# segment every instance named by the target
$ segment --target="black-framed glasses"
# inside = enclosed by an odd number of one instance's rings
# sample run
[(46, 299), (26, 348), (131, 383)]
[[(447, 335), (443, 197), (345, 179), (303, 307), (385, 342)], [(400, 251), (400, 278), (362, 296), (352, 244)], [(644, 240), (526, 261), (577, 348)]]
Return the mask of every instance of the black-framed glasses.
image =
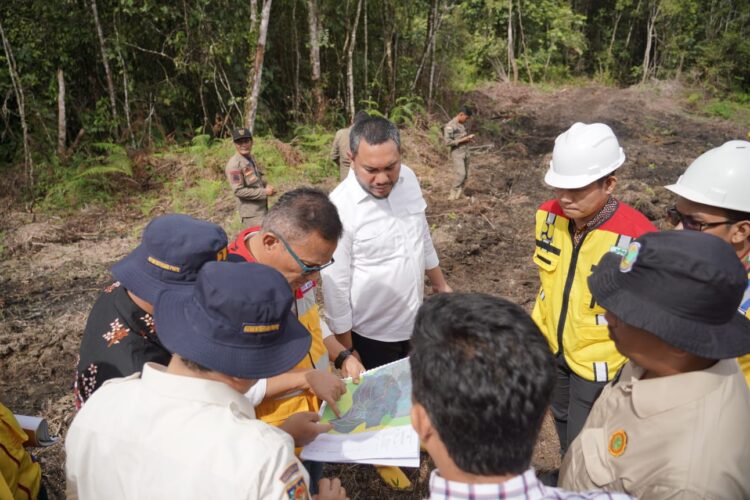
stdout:
[(310, 266), (304, 263), (299, 257), (292, 249), (290, 245), (286, 242), (284, 238), (279, 235), (275, 233), (272, 233), (281, 241), (285, 248), (288, 253), (292, 256), (295, 261), (300, 267), (303, 275), (313, 274), (322, 270), (328, 267), (334, 263), (333, 257), (329, 262), (322, 265), (316, 266)]
[(667, 208), (667, 219), (673, 226), (677, 226), (678, 224), (682, 223), (684, 229), (701, 232), (709, 228), (729, 224), (733, 224), (739, 221), (727, 219), (723, 221), (709, 222), (703, 222), (697, 221), (691, 216), (683, 214), (677, 210), (678, 209), (674, 206)]

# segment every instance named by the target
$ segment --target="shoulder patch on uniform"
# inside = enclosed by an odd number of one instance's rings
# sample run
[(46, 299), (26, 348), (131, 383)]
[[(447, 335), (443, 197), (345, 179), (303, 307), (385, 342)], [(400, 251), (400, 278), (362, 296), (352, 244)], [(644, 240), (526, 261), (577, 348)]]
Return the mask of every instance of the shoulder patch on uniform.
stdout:
[(611, 455), (615, 457), (619, 457), (625, 452), (627, 445), (628, 438), (626, 432), (621, 429), (612, 433), (609, 439), (608, 446), (608, 450)]
[(305, 482), (304, 477), (300, 476), (297, 480), (291, 482), (286, 485), (285, 488), (287, 496), (290, 500), (308, 500), (309, 498), (308, 490), (307, 485)]
[(242, 180), (242, 171), (240, 170), (231, 170), (228, 172), (228, 176), (231, 184), (241, 184)]
[(280, 477), (280, 481), (285, 483), (289, 481), (293, 476), (299, 472), (299, 463), (295, 460), (289, 464)]

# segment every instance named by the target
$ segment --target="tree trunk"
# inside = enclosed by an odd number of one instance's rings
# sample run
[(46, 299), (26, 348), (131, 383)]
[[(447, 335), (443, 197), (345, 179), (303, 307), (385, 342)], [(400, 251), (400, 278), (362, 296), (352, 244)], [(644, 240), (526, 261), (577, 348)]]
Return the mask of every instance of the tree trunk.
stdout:
[(30, 202), (30, 208), (33, 208), (34, 169), (33, 162), (30, 151), (30, 141), (26, 119), (25, 106), (25, 99), (22, 84), (10, 43), (7, 39), (1, 21), (0, 23), (0, 33), (12, 83), (13, 90), (15, 94), (21, 123), (23, 137), (24, 159), (26, 174), (27, 186)]
[(349, 42), (347, 48), (347, 98), (347, 105), (350, 121), (353, 121), (356, 110), (355, 109), (354, 86), (353, 61), (353, 55), (356, 42), (356, 37), (359, 21), (363, 0), (358, 0), (354, 21), (350, 35)]
[(366, 97), (369, 101), (370, 95), (368, 81), (368, 68), (369, 64), (368, 57), (368, 10), (367, 6), (368, 4), (367, 0), (364, 0), (363, 9), (364, 10), (363, 17), (363, 25), (364, 31), (363, 35), (364, 41), (364, 54), (363, 58), (364, 62), (363, 74), (364, 78), (364, 88), (366, 93)]
[(433, 0), (428, 16), (428, 28), (426, 36), (425, 44), (420, 62), (410, 88), (411, 92), (414, 91), (418, 82), (426, 62), (430, 54), (435, 36), (439, 27), (438, 12), (439, 0)]
[(318, 0), (308, 0), (308, 16), (310, 47), (310, 56), (311, 74), (312, 90), (314, 105), (314, 123), (319, 124), (322, 122), (325, 115), (325, 103), (323, 93), (321, 78), (320, 51), (320, 23), (318, 9)]
[(512, 22), (513, 17), (512, 12), (513, 0), (508, 0), (508, 15), (507, 38), (508, 66), (512, 69), (513, 79), (513, 83), (517, 83), (518, 79), (518, 69), (514, 54), (514, 46)]
[(115, 90), (106, 50), (106, 44), (101, 24), (99, 18), (96, 0), (91, 0), (91, 7), (99, 40), (100, 49), (107, 83), (108, 91), (113, 119), (117, 122), (118, 116), (116, 104)]
[(521, 4), (521, 0), (518, 0), (518, 11), (519, 25), (519, 29), (521, 36), (521, 43), (523, 50), (524, 62), (527, 72), (529, 83), (533, 83), (533, 78), (529, 63), (528, 56), (528, 49), (525, 43), (525, 36), (523, 28), (522, 15)]
[(250, 96), (246, 103), (245, 112), (245, 127), (253, 131), (256, 115), (261, 82), (266, 39), (272, 0), (265, 0), (262, 7), (260, 26), (253, 70), (250, 76), (250, 82), (252, 82)]
[(257, 4), (257, 0), (250, 0), (250, 6), (251, 26), (251, 30), (253, 30), (254, 31), (257, 27), (257, 13), (258, 9)]
[(388, 10), (390, 6), (389, 2), (383, 2), (383, 25), (386, 26), (384, 40), (384, 50), (386, 59), (388, 96), (387, 97), (387, 107), (392, 106), (395, 100), (395, 72), (394, 51), (393, 47), (394, 43), (394, 30), (392, 17), (388, 15)]
[(653, 42), (654, 42), (655, 28), (656, 21), (659, 14), (661, 1), (657, 0), (649, 11), (649, 16), (647, 24), (647, 31), (646, 46), (644, 53), (641, 84), (645, 82), (649, 76), (651, 63), (651, 54)]
[(58, 91), (58, 142), (57, 149), (59, 157), (64, 157), (66, 153), (66, 116), (65, 93), (65, 83), (63, 70), (59, 67), (57, 71)]

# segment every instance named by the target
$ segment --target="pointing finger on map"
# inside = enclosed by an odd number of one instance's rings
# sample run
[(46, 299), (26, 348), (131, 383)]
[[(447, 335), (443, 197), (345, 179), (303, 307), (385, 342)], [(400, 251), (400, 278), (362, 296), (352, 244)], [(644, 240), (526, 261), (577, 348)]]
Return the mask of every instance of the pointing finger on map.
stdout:
[(327, 402), (334, 410), (337, 416), (340, 414), (335, 404), (338, 400), (346, 391), (346, 387), (342, 380), (332, 373), (324, 372), (320, 370), (311, 370), (305, 375), (310, 389), (318, 398)]

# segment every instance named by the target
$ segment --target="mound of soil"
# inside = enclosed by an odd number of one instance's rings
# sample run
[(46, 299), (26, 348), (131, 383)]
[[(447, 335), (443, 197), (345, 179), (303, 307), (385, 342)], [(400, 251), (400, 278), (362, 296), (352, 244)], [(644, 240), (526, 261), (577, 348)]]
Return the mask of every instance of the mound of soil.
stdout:
[[(418, 171), (428, 203), (428, 218), (445, 273), (455, 290), (484, 292), (506, 297), (529, 309), (538, 288), (537, 276), (530, 257), (533, 250), (533, 214), (539, 204), (554, 195), (542, 182), (556, 136), (576, 122), (606, 122), (614, 129), (629, 159), (619, 172), (618, 197), (657, 220), (674, 198), (660, 186), (673, 182), (699, 153), (745, 134), (740, 125), (690, 114), (680, 98), (681, 90), (673, 85), (622, 90), (597, 86), (564, 88), (546, 93), (529, 87), (493, 84), (471, 93), (467, 100), (478, 108), (469, 130), (478, 134), (478, 146), (471, 159), (470, 175), (466, 188), (467, 199), (447, 201), (451, 175), (447, 151), (434, 146), (425, 132), (404, 130), (405, 162)], [(99, 290), (109, 282), (109, 267), (134, 247), (146, 219), (137, 209), (125, 205), (109, 211), (90, 209), (63, 220), (31, 220), (19, 210), (2, 202), (0, 221), (6, 255), (0, 266), (0, 393), (3, 403), (18, 413), (41, 414), (49, 419), (53, 433), (64, 434), (74, 415), (72, 385), (79, 340), (90, 308)], [(352, 498), (416, 498), (425, 497), (430, 464), (425, 460), (422, 467), (412, 472), (413, 490), (398, 494), (386, 489), (370, 467), (330, 465), (327, 472), (341, 476)], [(64, 454), (62, 444), (38, 451), (51, 499), (64, 497)], [(558, 445), (552, 424), (546, 421), (533, 460), (538, 470), (550, 470), (559, 466)], [(226, 226), (233, 217), (233, 203), (226, 202), (211, 218)]]

